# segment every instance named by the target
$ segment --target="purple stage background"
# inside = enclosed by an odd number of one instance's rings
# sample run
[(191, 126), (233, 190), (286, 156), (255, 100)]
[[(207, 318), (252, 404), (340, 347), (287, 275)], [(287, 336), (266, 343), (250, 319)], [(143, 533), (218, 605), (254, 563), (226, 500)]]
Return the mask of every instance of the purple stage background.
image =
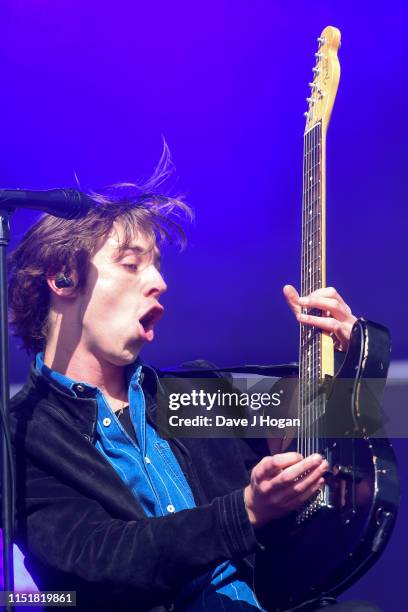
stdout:
[[(184, 194), (197, 213), (188, 249), (180, 255), (169, 251), (164, 258), (164, 273), (169, 289), (163, 300), (168, 312), (158, 327), (156, 341), (145, 350), (144, 357), (161, 367), (200, 357), (222, 364), (269, 363), (297, 360), (298, 327), (282, 299), (282, 286), (287, 282), (299, 285), (299, 265), (303, 116), (319, 33), (328, 24), (342, 29), (341, 80), (328, 137), (328, 283), (338, 288), (357, 314), (383, 323), (392, 330), (394, 360), (408, 360), (408, 327), (406, 323), (406, 257), (408, 229), (406, 194), (408, 125), (407, 112), (407, 10), (404, 2), (370, 3), (296, 2), (251, 1), (159, 2), (31, 1), (3, 0), (0, 7), (0, 43), (2, 62), (0, 181), (1, 187), (42, 189), (75, 185), (76, 175), (83, 189), (98, 188), (111, 183), (148, 178), (160, 155), (163, 135), (168, 142), (176, 168), (174, 190)], [(408, 443), (403, 439), (396, 442), (401, 469), (403, 504), (394, 537), (379, 563), (346, 595), (372, 599), (386, 612), (403, 612), (408, 606), (404, 582), (408, 556), (406, 541)], [(14, 384), (24, 380), (29, 360), (11, 344), (11, 379)], [(12, 220), (14, 243), (36, 217), (33, 213), (17, 211)]]

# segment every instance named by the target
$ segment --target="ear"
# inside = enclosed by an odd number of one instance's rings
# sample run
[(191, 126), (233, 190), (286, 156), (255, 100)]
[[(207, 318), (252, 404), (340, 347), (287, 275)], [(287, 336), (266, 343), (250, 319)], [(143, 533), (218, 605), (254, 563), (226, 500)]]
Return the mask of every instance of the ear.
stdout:
[(61, 272), (53, 276), (47, 277), (47, 283), (52, 293), (57, 296), (63, 298), (74, 299), (77, 295), (78, 278), (77, 273), (73, 271), (69, 273), (65, 272)]

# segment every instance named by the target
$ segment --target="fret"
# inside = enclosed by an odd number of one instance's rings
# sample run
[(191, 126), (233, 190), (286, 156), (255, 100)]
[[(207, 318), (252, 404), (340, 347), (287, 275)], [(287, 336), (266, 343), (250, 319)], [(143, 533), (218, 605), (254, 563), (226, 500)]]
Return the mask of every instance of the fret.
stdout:
[[(303, 331), (304, 335), (306, 332), (308, 335), (307, 339), (303, 338), (301, 339), (308, 342), (311, 340), (319, 340), (320, 338), (320, 334), (321, 332), (305, 326)], [(309, 335), (309, 331), (315, 332), (311, 334), (313, 335)]]
[(306, 194), (313, 189), (315, 189), (318, 184), (319, 186), (321, 182), (319, 177), (312, 185), (309, 185), (309, 187), (304, 187), (306, 188), (303, 191), (304, 196)]
[(321, 233), (321, 226), (320, 217), (318, 216), (313, 216), (315, 217), (308, 219), (310, 220), (304, 222), (303, 226), (304, 234), (307, 230), (307, 236), (303, 236), (304, 240), (306, 239), (310, 239), (317, 231)]
[(315, 168), (320, 168), (321, 164), (319, 160), (318, 162), (314, 164), (305, 172), (304, 177), (305, 178), (310, 174), (312, 173)]
[(312, 266), (305, 268), (302, 270), (303, 274), (303, 279), (306, 280), (306, 279), (310, 282), (311, 280), (316, 281), (316, 276), (321, 272), (321, 268), (309, 269), (313, 267)]
[(320, 239), (321, 229), (320, 227), (317, 227), (314, 231), (308, 234), (308, 236), (303, 238), (302, 243), (303, 244), (307, 243), (308, 241), (310, 245), (310, 241), (313, 240), (314, 236), (317, 234), (318, 234)]
[(303, 221), (303, 227), (311, 225), (317, 225), (318, 222), (320, 226), (320, 220), (321, 216), (319, 211), (315, 210), (312, 209), (312, 213), (311, 214), (309, 209), (307, 214), (305, 214)]
[(304, 251), (302, 255), (302, 269), (306, 269), (315, 263), (320, 259), (322, 255), (320, 245), (316, 242), (312, 247), (308, 246)]
[[(308, 294), (313, 292), (321, 288), (321, 282), (316, 282), (311, 282), (306, 285), (302, 287), (302, 292), (304, 295), (308, 295)], [(316, 280), (321, 280), (319, 279), (318, 279)]]
[[(321, 263), (321, 257), (320, 253), (317, 257), (311, 258), (305, 258), (305, 260), (303, 263), (303, 271), (307, 271), (307, 275), (310, 275), (310, 268), (312, 268), (313, 264), (320, 261)], [(312, 273), (316, 273), (316, 270), (320, 270), (320, 268), (315, 268), (315, 271)], [(310, 252), (309, 255), (311, 254)]]
[(311, 264), (312, 263), (318, 260), (317, 259), (321, 258), (321, 248), (320, 242), (315, 242), (311, 245), (309, 245), (303, 249), (302, 258), (302, 264), (307, 264), (308, 260)]
[[(315, 218), (316, 217), (316, 213), (319, 213), (320, 204), (320, 195), (316, 199), (308, 201), (305, 201), (303, 211), (303, 216), (302, 214), (303, 221), (306, 221), (306, 219), (310, 219), (310, 215), (314, 213)], [(317, 203), (319, 206), (316, 206)]]
[(320, 203), (321, 199), (321, 195), (320, 193), (314, 198), (313, 198), (307, 202), (305, 200), (304, 204), (304, 208), (303, 212), (305, 212), (306, 207), (309, 206), (309, 207), (314, 205), (317, 203), (321, 204)]

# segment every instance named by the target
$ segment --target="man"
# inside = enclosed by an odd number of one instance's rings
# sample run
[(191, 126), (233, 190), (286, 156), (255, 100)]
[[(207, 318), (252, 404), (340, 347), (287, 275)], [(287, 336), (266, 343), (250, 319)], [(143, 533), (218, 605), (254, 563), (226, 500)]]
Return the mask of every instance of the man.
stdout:
[[(77, 609), (167, 610), (260, 610), (251, 587), (250, 555), (260, 547), (260, 529), (267, 525), (278, 530), (287, 515), (298, 508), (322, 486), (327, 463), (319, 454), (306, 457), (290, 452), (269, 456), (266, 443), (255, 445), (243, 440), (162, 440), (155, 429), (156, 397), (165, 381), (160, 372), (142, 363), (138, 355), (146, 342), (153, 341), (155, 325), (164, 312), (159, 299), (167, 288), (159, 269), (159, 244), (167, 239), (184, 239), (177, 217), (190, 212), (179, 200), (152, 194), (151, 184), (147, 194), (124, 187), (111, 198), (94, 195), (96, 205), (83, 220), (68, 221), (45, 216), (31, 228), (11, 257), (10, 307), (15, 330), (35, 359), (28, 383), (12, 401), (11, 414), (17, 473), (17, 541), (26, 556), (26, 564), (41, 590), (77, 591)], [(324, 289), (302, 299), (291, 285), (283, 291), (298, 320), (331, 332), (345, 350), (355, 318), (335, 289)], [(330, 313), (326, 318), (301, 314), (301, 307), (319, 308)]]

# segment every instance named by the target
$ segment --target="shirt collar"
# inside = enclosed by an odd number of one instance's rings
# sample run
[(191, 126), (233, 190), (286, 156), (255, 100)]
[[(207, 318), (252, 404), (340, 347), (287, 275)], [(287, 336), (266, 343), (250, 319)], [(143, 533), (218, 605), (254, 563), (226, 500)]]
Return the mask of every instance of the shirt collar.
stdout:
[[(59, 389), (73, 397), (78, 397), (78, 391), (80, 391), (80, 396), (83, 397), (85, 392), (87, 397), (95, 397), (99, 388), (83, 381), (75, 380), (48, 367), (44, 362), (44, 352), (38, 352), (34, 361), (34, 368), (38, 373), (54, 383)], [(126, 378), (128, 385), (132, 385), (145, 383), (148, 387), (153, 396), (157, 390), (158, 378), (156, 371), (151, 367), (145, 364), (139, 356), (136, 361), (126, 367)]]

